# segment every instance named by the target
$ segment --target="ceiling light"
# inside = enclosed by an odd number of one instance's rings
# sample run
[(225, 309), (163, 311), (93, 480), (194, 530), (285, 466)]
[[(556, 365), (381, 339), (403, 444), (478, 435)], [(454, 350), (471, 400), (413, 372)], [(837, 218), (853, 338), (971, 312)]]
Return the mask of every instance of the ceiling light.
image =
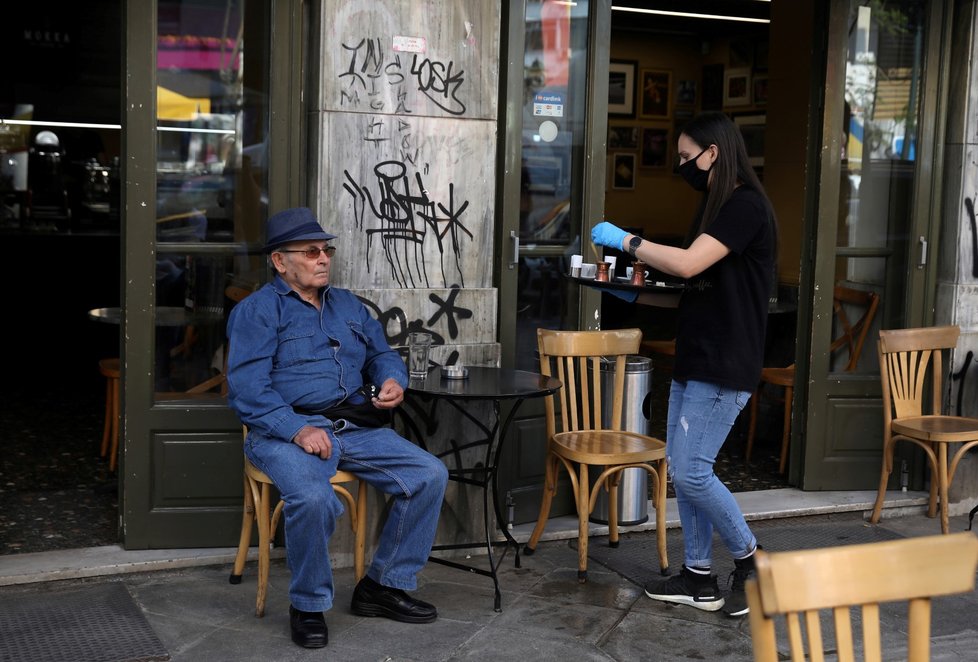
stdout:
[(612, 10), (619, 11), (677, 17), (707, 19), (769, 24), (771, 19), (710, 14), (649, 9), (617, 6), (613, 6)]

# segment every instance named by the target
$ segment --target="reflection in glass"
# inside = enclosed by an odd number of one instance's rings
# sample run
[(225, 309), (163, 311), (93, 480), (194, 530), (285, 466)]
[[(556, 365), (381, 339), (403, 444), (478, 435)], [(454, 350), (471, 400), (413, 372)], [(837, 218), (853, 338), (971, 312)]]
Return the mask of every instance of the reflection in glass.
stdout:
[(844, 129), (837, 240), (838, 254), (878, 259), (843, 259), (838, 262), (837, 278), (851, 283), (879, 288), (887, 326), (899, 325), (904, 316), (902, 304), (906, 265), (909, 261), (913, 182), (916, 172), (916, 147), (918, 135), (926, 13), (923, 0), (900, 0), (886, 4), (851, 0), (849, 15), (849, 33), (843, 125)]
[(518, 369), (539, 370), (536, 354), (536, 328), (567, 329), (577, 328), (579, 288), (562, 278), (568, 269), (570, 254), (581, 254), (580, 221), (584, 159), (587, 43), (589, 2), (583, 1), (572, 3), (555, 0), (528, 0), (526, 7), (520, 215), (520, 252), (517, 303), (516, 365)]
[[(224, 391), (224, 332), (227, 315), (241, 290), (252, 291), (264, 278), (264, 261), (260, 255), (261, 226), (267, 214), (267, 186), (265, 147), (268, 131), (268, 3), (245, 3), (241, 0), (160, 0), (158, 13), (157, 94), (157, 149), (156, 390), (164, 400), (182, 394), (196, 398), (220, 396)], [(183, 324), (174, 324), (175, 311), (183, 311)]]

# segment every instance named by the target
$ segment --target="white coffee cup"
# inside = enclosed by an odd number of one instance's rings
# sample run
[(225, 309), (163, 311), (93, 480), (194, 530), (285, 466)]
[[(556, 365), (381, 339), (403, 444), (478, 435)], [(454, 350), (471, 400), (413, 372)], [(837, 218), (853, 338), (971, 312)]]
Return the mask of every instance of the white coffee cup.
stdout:
[(596, 264), (592, 263), (582, 263), (581, 268), (581, 278), (588, 278), (593, 279), (596, 274)]

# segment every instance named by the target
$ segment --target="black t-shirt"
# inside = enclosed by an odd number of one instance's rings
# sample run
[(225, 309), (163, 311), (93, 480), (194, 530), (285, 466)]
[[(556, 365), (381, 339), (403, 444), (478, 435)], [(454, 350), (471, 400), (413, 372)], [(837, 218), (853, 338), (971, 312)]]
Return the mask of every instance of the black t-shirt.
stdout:
[(740, 390), (753, 391), (759, 381), (763, 358), (768, 307), (774, 268), (774, 242), (773, 221), (763, 196), (749, 186), (739, 186), (704, 231), (729, 248), (729, 254), (700, 274), (688, 280), (679, 307), (674, 378), (682, 382), (693, 380), (707, 382)]

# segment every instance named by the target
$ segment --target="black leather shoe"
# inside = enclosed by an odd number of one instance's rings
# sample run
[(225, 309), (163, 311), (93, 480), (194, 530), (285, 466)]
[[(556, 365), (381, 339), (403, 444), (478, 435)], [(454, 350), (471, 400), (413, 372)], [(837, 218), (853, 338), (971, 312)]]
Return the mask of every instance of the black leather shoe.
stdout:
[(367, 617), (381, 616), (397, 621), (408, 623), (428, 623), (437, 619), (437, 611), (434, 606), (426, 602), (413, 598), (402, 590), (384, 586), (365, 576), (356, 586), (352, 600), (351, 609), (354, 614)]
[(305, 648), (321, 648), (326, 646), (328, 642), (328, 630), (323, 612), (307, 612), (296, 609), (290, 605), (289, 611), (290, 615), (291, 637), (293, 642)]

